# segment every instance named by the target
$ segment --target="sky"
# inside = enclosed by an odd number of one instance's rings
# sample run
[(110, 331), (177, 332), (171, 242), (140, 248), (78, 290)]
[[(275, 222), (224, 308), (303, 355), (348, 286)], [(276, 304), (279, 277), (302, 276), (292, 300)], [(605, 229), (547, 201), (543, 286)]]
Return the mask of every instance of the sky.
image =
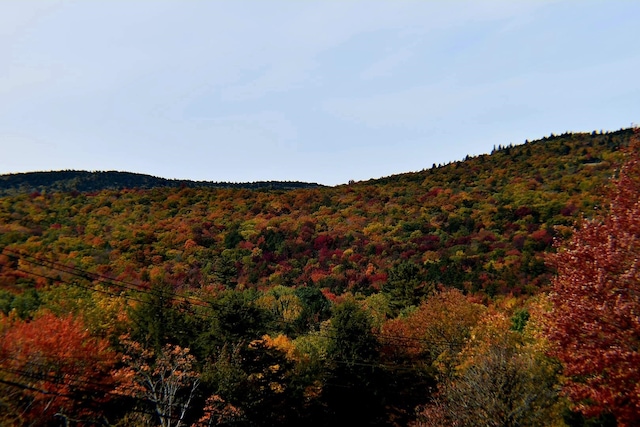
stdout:
[(495, 147), (565, 132), (613, 131), (640, 123), (640, 2), (633, 0), (385, 0), (208, 1), (188, 0), (0, 0), (0, 174), (55, 170), (128, 171), (166, 178), (236, 182), (283, 180), (336, 185), (414, 171), (489, 152)]

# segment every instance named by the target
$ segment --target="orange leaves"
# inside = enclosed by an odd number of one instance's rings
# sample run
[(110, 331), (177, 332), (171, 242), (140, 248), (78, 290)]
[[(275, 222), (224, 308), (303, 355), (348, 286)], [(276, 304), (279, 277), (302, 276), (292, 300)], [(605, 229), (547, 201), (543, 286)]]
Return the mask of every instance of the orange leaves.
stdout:
[[(56, 411), (67, 412), (100, 411), (90, 406), (104, 401), (113, 386), (111, 371), (116, 362), (115, 354), (110, 350), (106, 341), (92, 337), (81, 321), (70, 316), (57, 317), (46, 311), (28, 323), (12, 318), (3, 318), (0, 334), (0, 377), (8, 381), (22, 386), (22, 403), (29, 402), (24, 410), (34, 419), (51, 417)], [(85, 401), (86, 396), (91, 396), (90, 401)]]
[(518, 332), (511, 330), (512, 321), (502, 313), (490, 313), (485, 315), (471, 333), (471, 338), (460, 355), (454, 372), (439, 385), (439, 391), (433, 403), (426, 406), (419, 416), (423, 422), (417, 425), (496, 426), (527, 426), (554, 425), (555, 405), (557, 401), (555, 366), (539, 351), (535, 342), (531, 342)]
[[(403, 351), (409, 356), (414, 357), (427, 354), (432, 362), (437, 360), (449, 367), (455, 354), (460, 351), (469, 337), (471, 329), (476, 325), (485, 310), (484, 306), (472, 302), (459, 291), (455, 290), (446, 290), (430, 297), (408, 316), (387, 322), (382, 329), (382, 336), (402, 337)], [(390, 340), (388, 348), (398, 350), (397, 343)]]
[(30, 322), (13, 321), (10, 327), (4, 332), (2, 343), (0, 347), (4, 356), (11, 356), (11, 363), (27, 363), (35, 358), (73, 367), (83, 368), (88, 362), (99, 362), (108, 364), (113, 362), (113, 353), (109, 350), (107, 341), (93, 338), (84, 326), (81, 321), (69, 316), (59, 318), (50, 313), (45, 312)]
[(244, 419), (244, 413), (241, 409), (225, 401), (221, 396), (214, 394), (205, 401), (204, 414), (192, 427), (199, 427), (204, 426), (208, 427), (213, 426), (229, 424), (240, 421)]
[(126, 366), (117, 371), (116, 375), (122, 383), (116, 391), (126, 395), (144, 399), (151, 404), (163, 427), (180, 426), (187, 411), (190, 407), (191, 401), (200, 382), (200, 375), (195, 369), (196, 358), (190, 354), (190, 350), (176, 345), (167, 344), (158, 354), (152, 350), (143, 348), (141, 344), (126, 337), (121, 340), (127, 350), (122, 360)]
[(294, 343), (286, 335), (280, 334), (273, 338), (268, 335), (264, 335), (262, 339), (266, 347), (275, 349), (279, 351), (285, 355), (287, 359), (291, 361), (295, 361), (299, 359), (298, 351)]

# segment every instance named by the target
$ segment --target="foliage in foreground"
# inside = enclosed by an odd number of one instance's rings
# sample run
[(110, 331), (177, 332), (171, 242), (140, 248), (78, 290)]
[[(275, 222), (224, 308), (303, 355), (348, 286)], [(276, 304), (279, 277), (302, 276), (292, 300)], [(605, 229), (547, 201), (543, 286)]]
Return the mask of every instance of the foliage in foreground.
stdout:
[(608, 412), (614, 415), (620, 426), (631, 426), (640, 424), (640, 294), (640, 160), (638, 154), (640, 145), (638, 140), (632, 148), (631, 157), (622, 169), (616, 182), (608, 215), (601, 219), (585, 220), (567, 245), (550, 259), (559, 273), (554, 280), (551, 300), (553, 307), (550, 316), (549, 338), (554, 344), (553, 354), (563, 363), (566, 380), (564, 390), (576, 405), (577, 410), (589, 417)]

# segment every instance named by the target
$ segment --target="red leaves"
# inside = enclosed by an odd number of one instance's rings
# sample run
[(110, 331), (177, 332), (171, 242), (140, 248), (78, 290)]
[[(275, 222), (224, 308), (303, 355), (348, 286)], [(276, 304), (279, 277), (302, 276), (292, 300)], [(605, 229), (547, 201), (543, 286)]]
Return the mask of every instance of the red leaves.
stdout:
[[(564, 390), (576, 404), (578, 410), (589, 416), (609, 411), (616, 416), (619, 425), (636, 425), (640, 420), (640, 279), (640, 165), (637, 153), (633, 153), (617, 180), (609, 215), (602, 222), (585, 221), (566, 248), (550, 258), (558, 273), (551, 298), (553, 305), (548, 334), (555, 346), (553, 354), (562, 361), (568, 381)], [(640, 143), (636, 140), (635, 151)]]
[(92, 337), (81, 321), (70, 316), (60, 318), (46, 312), (29, 322), (8, 318), (0, 318), (0, 378), (14, 385), (10, 392), (21, 396), (13, 399), (25, 405), (24, 411), (29, 419), (49, 418), (57, 412), (95, 413), (98, 409), (89, 407), (104, 402), (113, 385), (113, 379), (110, 372), (116, 361), (114, 353), (108, 349), (107, 341)]

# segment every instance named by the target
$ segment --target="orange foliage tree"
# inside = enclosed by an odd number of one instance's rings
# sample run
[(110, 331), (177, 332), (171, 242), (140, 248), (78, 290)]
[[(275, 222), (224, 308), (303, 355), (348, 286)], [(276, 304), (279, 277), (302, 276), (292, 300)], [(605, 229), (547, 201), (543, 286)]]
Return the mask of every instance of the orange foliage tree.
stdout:
[(567, 378), (565, 390), (578, 411), (589, 417), (604, 413), (612, 413), (620, 426), (638, 425), (640, 421), (640, 280), (640, 163), (637, 151), (640, 146), (637, 135), (631, 156), (617, 179), (609, 213), (603, 220), (584, 221), (566, 247), (551, 257), (551, 261), (558, 271), (551, 296), (553, 307), (550, 315), (549, 338), (555, 345), (553, 353), (564, 364), (564, 374)]
[(469, 340), (457, 359), (458, 363), (451, 375), (439, 384), (438, 391), (430, 403), (419, 409), (417, 426), (454, 426), (458, 427), (487, 426), (521, 427), (528, 426), (553, 425), (554, 407), (557, 401), (556, 378), (556, 366), (544, 355), (543, 346), (530, 331), (525, 334), (513, 330), (513, 320), (501, 313), (488, 313), (473, 330)]
[(144, 349), (139, 343), (124, 337), (122, 341), (126, 349), (126, 354), (121, 358), (126, 366), (118, 370), (117, 374), (122, 382), (117, 391), (126, 395), (143, 400), (150, 403), (156, 416), (162, 427), (179, 427), (184, 421), (185, 415), (190, 406), (200, 382), (200, 376), (195, 370), (195, 357), (190, 354), (190, 350), (176, 345), (167, 344), (156, 354), (155, 350)]
[(461, 351), (471, 332), (484, 313), (485, 307), (468, 299), (460, 291), (453, 289), (445, 289), (429, 298), (408, 316), (388, 321), (382, 326), (383, 350), (391, 358), (395, 351), (397, 357), (408, 357), (412, 359), (424, 359), (436, 364), (446, 374), (450, 371), (455, 361), (456, 354)]
[[(49, 312), (44, 312), (30, 321), (22, 321), (12, 316), (0, 318), (0, 395), (4, 395), (7, 412), (5, 416), (15, 415), (13, 422), (39, 424), (51, 421), (55, 417), (67, 419), (94, 419), (99, 416), (114, 387), (114, 379), (111, 373), (116, 361), (115, 353), (109, 349), (107, 341), (92, 337), (81, 320), (71, 316), (57, 317)], [(10, 421), (1, 418), (0, 423)]]

